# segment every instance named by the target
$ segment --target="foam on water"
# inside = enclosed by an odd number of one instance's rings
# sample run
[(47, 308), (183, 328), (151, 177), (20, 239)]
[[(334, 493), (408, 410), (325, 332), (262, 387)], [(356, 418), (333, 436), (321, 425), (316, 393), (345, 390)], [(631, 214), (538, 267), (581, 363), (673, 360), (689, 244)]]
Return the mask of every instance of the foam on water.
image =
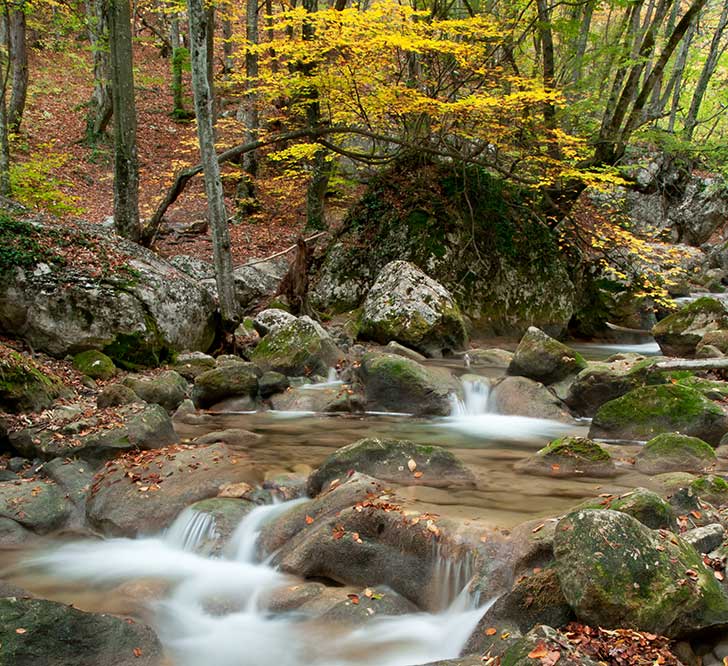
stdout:
[(168, 598), (153, 604), (154, 626), (175, 666), (368, 666), (375, 661), (378, 666), (401, 666), (456, 657), (487, 607), (477, 607), (466, 589), (472, 572), (470, 560), (450, 560), (436, 546), (434, 578), (442, 584), (433, 590), (439, 612), (375, 618), (355, 628), (329, 625), (299, 615), (274, 615), (265, 610), (265, 597), (275, 589), (295, 582), (256, 557), (256, 543), (261, 527), (278, 513), (287, 510), (304, 499), (256, 508), (240, 522), (221, 558), (207, 557), (193, 552), (214, 528), (189, 512), (184, 512), (162, 537), (130, 539), (123, 538), (67, 544), (32, 559), (26, 564), (61, 579), (106, 585), (147, 577), (170, 583)]

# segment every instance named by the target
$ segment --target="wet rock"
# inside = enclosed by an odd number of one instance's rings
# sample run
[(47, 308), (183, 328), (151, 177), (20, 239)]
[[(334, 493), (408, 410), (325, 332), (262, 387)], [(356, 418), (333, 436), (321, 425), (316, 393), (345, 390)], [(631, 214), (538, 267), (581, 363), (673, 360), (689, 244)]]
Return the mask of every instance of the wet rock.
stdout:
[(281, 373), (271, 371), (267, 371), (260, 377), (258, 382), (260, 395), (264, 398), (267, 398), (275, 394), (283, 392), (289, 387), (290, 383), (289, 378)]
[[(15, 450), (27, 457), (36, 457), (47, 460), (57, 457), (78, 457), (92, 465), (97, 466), (123, 452), (130, 450), (159, 448), (178, 441), (178, 437), (173, 428), (171, 419), (160, 405), (148, 405), (142, 406), (132, 405), (121, 408), (117, 413), (118, 421), (115, 427), (104, 427), (96, 417), (73, 422), (61, 428), (58, 432), (62, 437), (57, 439), (51, 429), (30, 428), (14, 433), (11, 437), (11, 443)], [(93, 431), (88, 434), (82, 434), (89, 430)]]
[(689, 487), (683, 487), (674, 492), (667, 499), (682, 523), (686, 527), (700, 527), (715, 523), (723, 522), (723, 518), (714, 506), (704, 500)]
[(565, 476), (582, 475), (594, 477), (605, 477), (616, 476), (617, 472), (615, 465), (608, 452), (590, 439), (579, 437), (564, 437), (553, 441), (534, 455), (516, 464), (515, 469), (524, 473), (546, 476)]
[(665, 529), (677, 532), (678, 525), (676, 513), (671, 505), (656, 493), (644, 488), (637, 488), (619, 496), (602, 498), (598, 500), (588, 500), (580, 505), (580, 509), (608, 509), (628, 514), (644, 525), (652, 529)]
[(326, 376), (329, 368), (335, 366), (342, 355), (326, 331), (316, 322), (305, 315), (264, 336), (251, 355), (251, 360), (264, 371), (271, 370), (290, 376), (297, 376), (317, 374)]
[(717, 459), (713, 448), (701, 439), (675, 433), (663, 433), (648, 441), (638, 454), (636, 458), (636, 466), (638, 470), (646, 474), (654, 474), (671, 471), (702, 472), (715, 465)]
[(127, 536), (156, 533), (170, 524), (182, 509), (197, 501), (216, 496), (220, 487), (225, 484), (254, 480), (255, 476), (248, 465), (223, 444), (214, 444), (209, 446), (193, 447), (176, 446), (148, 453), (141, 456), (124, 456), (109, 464), (94, 477), (86, 508), (88, 522), (104, 534), (112, 536)]
[(194, 381), (197, 376), (215, 367), (215, 358), (202, 352), (185, 352), (177, 356), (176, 361), (172, 367), (173, 370), (189, 381)]
[(513, 376), (502, 379), (494, 388), (493, 397), (497, 411), (502, 414), (515, 415), (554, 420), (564, 423), (575, 423), (573, 419), (563, 403), (547, 388), (543, 384), (527, 378)]
[(428, 356), (441, 356), (444, 351), (449, 352), (463, 348), (468, 339), (462, 315), (448, 290), (414, 265), (405, 261), (393, 261), (384, 266), (369, 291), (364, 301), (360, 320), (359, 337), (384, 344), (393, 340), (413, 348)]
[(91, 485), (93, 474), (86, 464), (81, 462), (62, 458), (54, 458), (44, 464), (43, 471), (51, 480), (55, 482), (69, 500), (78, 508), (84, 509), (88, 491)]
[(384, 351), (387, 353), (394, 354), (405, 357), (417, 362), (421, 362), (426, 360), (426, 356), (412, 349), (395, 341), (391, 341), (385, 345)]
[(728, 598), (693, 547), (676, 536), (651, 530), (627, 514), (609, 510), (603, 511), (583, 510), (567, 515), (557, 526), (554, 540), (555, 566), (565, 597), (581, 622), (606, 628), (625, 627), (676, 637), (709, 628), (725, 628), (728, 624)]
[(271, 398), (271, 404), (275, 410), (284, 411), (291, 411), (331, 413), (348, 413), (363, 412), (365, 408), (365, 401), (362, 395), (354, 392), (345, 385), (336, 386), (329, 388), (309, 388), (305, 385), (298, 387), (293, 387), (282, 393), (277, 394)]
[(12, 413), (31, 411), (40, 411), (50, 406), (53, 400), (64, 393), (64, 388), (60, 379), (43, 371), (32, 359), (0, 344), (0, 410)]
[(37, 534), (46, 534), (62, 526), (69, 517), (72, 507), (65, 497), (63, 492), (56, 484), (46, 480), (30, 479), (24, 479), (20, 481), (0, 483), (0, 517), (12, 520), (27, 529)]
[(31, 540), (35, 537), (34, 533), (22, 526), (21, 524), (14, 520), (0, 516), (0, 547), (10, 547), (24, 544)]
[(183, 401), (172, 416), (173, 421), (179, 421), (194, 424), (198, 423), (199, 418), (201, 423), (207, 417), (204, 415), (199, 415), (195, 406), (191, 399), (188, 398)]
[(174, 411), (186, 397), (188, 389), (187, 381), (177, 372), (170, 370), (148, 379), (129, 376), (123, 380), (123, 384), (129, 387), (144, 401), (151, 404), (159, 404), (170, 412)]
[(565, 345), (552, 338), (539, 329), (532, 326), (527, 331), (520, 341), (507, 371), (509, 375), (523, 376), (545, 384), (555, 383), (586, 368), (586, 361), (576, 352)]
[(512, 645), (501, 657), (501, 666), (534, 666), (535, 659), (528, 655), (535, 651), (544, 651), (544, 659), (553, 654), (554, 661), (558, 657), (558, 663), (562, 666), (598, 666), (598, 662), (579, 652), (578, 647), (571, 643), (567, 638), (551, 627), (540, 625), (530, 630), (527, 634)]
[(83, 612), (67, 605), (47, 600), (12, 597), (0, 598), (0, 656), (15, 666), (70, 666), (97, 666), (101, 664), (113, 664), (117, 666), (156, 666), (162, 658), (162, 648), (154, 632), (147, 626), (137, 622), (128, 622), (121, 618), (110, 615)]
[(258, 333), (262, 336), (275, 332), (296, 320), (295, 316), (284, 310), (273, 308), (262, 310), (262, 311), (255, 316), (253, 320), (253, 324)]
[(421, 415), (447, 415), (450, 411), (450, 403), (449, 394), (459, 391), (459, 384), (448, 370), (441, 368), (427, 367), (404, 357), (376, 352), (369, 352), (364, 355), (361, 362), (360, 372), (365, 388), (365, 393), (368, 409), (375, 410), (405, 412)]
[(275, 498), (286, 501), (295, 499), (307, 496), (307, 489), (308, 477), (303, 475), (286, 473), (284, 474), (279, 474), (271, 478), (266, 479), (263, 484), (263, 489), (269, 491)]
[(676, 384), (641, 387), (601, 406), (594, 417), (589, 434), (590, 438), (626, 439), (647, 440), (661, 433), (674, 432), (702, 439), (711, 444), (717, 445), (721, 438), (728, 430), (728, 421), (722, 409), (694, 389)]
[(716, 506), (723, 506), (728, 505), (728, 482), (722, 476), (712, 475), (706, 475), (690, 481), (689, 484), (685, 484), (693, 494), (705, 501)]
[(320, 619), (329, 622), (350, 624), (358, 626), (377, 617), (388, 616), (396, 616), (416, 613), (419, 609), (412, 603), (387, 586), (381, 585), (369, 588), (347, 595), (341, 594), (342, 600), (337, 603), (320, 615)]
[(140, 402), (141, 398), (130, 388), (120, 383), (112, 383), (104, 387), (97, 396), (96, 402), (99, 409), (105, 409), (109, 407), (120, 406), (136, 402)]
[(196, 377), (192, 395), (192, 399), (196, 405), (205, 408), (231, 397), (243, 397), (254, 398), (258, 391), (258, 380), (256, 372), (246, 364), (242, 362), (227, 364), (205, 372)]
[(694, 356), (698, 345), (706, 334), (713, 331), (728, 329), (728, 312), (720, 301), (709, 297), (702, 297), (686, 305), (677, 312), (667, 316), (655, 325), (652, 331), (653, 335), (664, 353), (669, 356)]
[(93, 379), (108, 380), (118, 372), (111, 358), (97, 350), (88, 350), (77, 354), (73, 358), (73, 366), (81, 373)]
[(468, 350), (467, 354), (473, 367), (485, 367), (500, 368), (504, 369), (509, 367), (513, 359), (514, 353), (503, 349), (495, 348), (490, 349), (472, 349)]
[(723, 543), (726, 532), (725, 528), (719, 523), (711, 524), (695, 528), (681, 534), (682, 539), (694, 547), (698, 553), (709, 553), (716, 549)]
[(243, 448), (254, 445), (260, 442), (263, 436), (247, 430), (235, 428), (210, 432), (195, 439), (195, 444), (202, 444), (223, 443), (234, 448)]
[(191, 511), (209, 516), (212, 522), (205, 539), (198, 551), (217, 555), (223, 552), (237, 526), (256, 506), (252, 501), (237, 498), (219, 497), (214, 497), (193, 503), (187, 508)]
[(407, 485), (425, 485), (435, 487), (471, 487), (475, 485), (475, 478), (472, 472), (449, 451), (438, 446), (422, 445), (405, 440), (366, 438), (339, 449), (325, 459), (319, 468), (310, 476), (308, 484), (308, 494), (314, 496), (336, 479), (344, 479), (353, 470), (376, 478), (383, 481)]

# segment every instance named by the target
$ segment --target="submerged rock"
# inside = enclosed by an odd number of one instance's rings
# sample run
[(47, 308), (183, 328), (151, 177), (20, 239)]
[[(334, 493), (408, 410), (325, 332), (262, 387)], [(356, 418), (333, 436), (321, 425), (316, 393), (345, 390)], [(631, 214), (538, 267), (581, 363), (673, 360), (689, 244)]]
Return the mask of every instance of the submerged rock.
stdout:
[(701, 439), (675, 433), (664, 433), (648, 441), (638, 454), (636, 458), (636, 468), (645, 474), (654, 474), (671, 471), (696, 472), (704, 472), (718, 461), (712, 447)]
[(509, 366), (507, 371), (509, 375), (517, 375), (527, 377), (545, 384), (555, 383), (586, 368), (586, 362), (580, 354), (562, 343), (552, 338), (539, 329), (531, 326), (521, 339)]
[(676, 637), (711, 628), (717, 629), (728, 627), (728, 597), (693, 547), (674, 535), (651, 530), (627, 514), (609, 510), (604, 511), (582, 510), (569, 515), (560, 521), (556, 529), (554, 544), (557, 573), (565, 596), (581, 622), (607, 628), (624, 627)]
[(664, 318), (654, 326), (652, 333), (664, 353), (670, 356), (694, 356), (698, 345), (707, 333), (728, 328), (728, 312), (723, 304), (718, 300), (708, 297), (702, 297), (686, 305), (678, 311)]
[(296, 319), (264, 336), (253, 352), (250, 359), (264, 371), (272, 370), (290, 376), (297, 376), (318, 374), (326, 376), (329, 369), (337, 364), (342, 354), (328, 334), (319, 324), (308, 317), (304, 316)]
[(600, 407), (593, 419), (589, 433), (590, 438), (630, 439), (647, 440), (664, 432), (675, 432), (694, 437), (698, 437), (711, 444), (717, 445), (721, 438), (728, 430), (728, 419), (721, 408), (694, 389), (676, 384), (646, 386), (633, 390), (621, 397), (606, 403)]
[(385, 344), (390, 341), (397, 341), (429, 356), (440, 356), (445, 352), (462, 349), (466, 342), (467, 336), (463, 319), (451, 295), (446, 288), (412, 264), (405, 261), (394, 261), (384, 266), (368, 293), (362, 307), (359, 332), (359, 337)]
[(96, 666), (103, 664), (118, 666), (157, 666), (162, 657), (162, 648), (154, 632), (146, 625), (110, 615), (83, 612), (67, 605), (47, 600), (11, 596), (0, 599), (0, 663), (16, 666)]
[(450, 411), (450, 394), (459, 391), (459, 384), (450, 372), (442, 368), (427, 367), (407, 358), (398, 355), (370, 352), (365, 354), (361, 361), (360, 372), (365, 388), (367, 407), (372, 410), (377, 410), (412, 413), (416, 415), (447, 415)]
[(615, 465), (608, 452), (591, 440), (583, 437), (564, 437), (553, 441), (534, 455), (516, 464), (515, 469), (526, 473), (547, 476), (565, 476), (582, 475), (596, 477), (605, 477), (616, 476), (617, 472)]
[(325, 459), (319, 468), (310, 476), (308, 484), (308, 494), (314, 496), (329, 485), (333, 480), (345, 478), (352, 470), (369, 475), (385, 482), (392, 482), (404, 485), (425, 485), (435, 487), (466, 487), (475, 485), (475, 478), (472, 472), (449, 451), (438, 446), (424, 445), (405, 440), (366, 438), (339, 449)]

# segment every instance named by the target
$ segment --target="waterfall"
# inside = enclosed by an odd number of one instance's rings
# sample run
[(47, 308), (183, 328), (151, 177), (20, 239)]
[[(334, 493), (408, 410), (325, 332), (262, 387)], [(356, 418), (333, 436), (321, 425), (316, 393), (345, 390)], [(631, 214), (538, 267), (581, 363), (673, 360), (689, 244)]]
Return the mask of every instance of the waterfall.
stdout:
[(188, 552), (201, 552), (204, 548), (216, 535), (214, 517), (209, 513), (197, 511), (188, 507), (180, 514), (166, 531), (164, 535), (165, 542), (172, 546)]
[(456, 605), (464, 611), (475, 606), (470, 596), (467, 589), (474, 575), (472, 557), (469, 552), (458, 554), (451, 553), (438, 542), (435, 542), (433, 556), (434, 563), (432, 577), (432, 607), (437, 611), (442, 612)]
[(300, 387), (303, 390), (324, 390), (338, 387), (343, 385), (345, 383), (339, 378), (337, 368), (331, 367), (328, 371), (327, 378), (325, 382), (310, 384), (305, 384)]
[(463, 386), (463, 400), (453, 392), (449, 397), (451, 405), (451, 417), (473, 416), (488, 413), (493, 411), (491, 404), (491, 392), (490, 385), (484, 380), (478, 380), (472, 381), (466, 380), (462, 382)]

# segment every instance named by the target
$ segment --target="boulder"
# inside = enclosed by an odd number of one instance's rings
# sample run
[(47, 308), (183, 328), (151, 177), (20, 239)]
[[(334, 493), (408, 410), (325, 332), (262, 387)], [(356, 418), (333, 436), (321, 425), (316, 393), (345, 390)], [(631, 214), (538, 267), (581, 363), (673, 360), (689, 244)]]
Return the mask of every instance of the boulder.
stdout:
[(545, 476), (568, 476), (581, 475), (591, 477), (607, 477), (616, 476), (617, 472), (615, 465), (607, 451), (591, 440), (581, 437), (565, 437), (555, 440), (532, 456), (516, 464), (515, 469), (524, 473)]
[(46, 534), (62, 527), (71, 514), (72, 506), (58, 485), (48, 480), (24, 479), (17, 481), (0, 482), (0, 518), (10, 519), (27, 529), (37, 534)]
[(123, 380), (123, 384), (130, 388), (143, 400), (148, 403), (160, 405), (170, 412), (174, 411), (186, 397), (188, 389), (187, 381), (177, 372), (170, 370), (161, 373), (151, 378), (144, 378), (129, 376)]
[(283, 393), (278, 393), (271, 398), (272, 408), (278, 411), (293, 411), (331, 413), (346, 413), (363, 412), (365, 407), (365, 400), (361, 394), (353, 391), (346, 385), (327, 387), (308, 388), (309, 384), (296, 387), (291, 387)]
[[(341, 600), (332, 605), (323, 613), (319, 616), (322, 621), (359, 626), (377, 617), (388, 617), (405, 615), (418, 612), (418, 608), (411, 602), (386, 585), (370, 587), (353, 594), (339, 594)], [(305, 612), (310, 604), (305, 604), (302, 608)]]
[(73, 366), (81, 373), (93, 379), (107, 380), (114, 376), (117, 370), (112, 360), (105, 354), (97, 350), (92, 349), (76, 354), (73, 358)]
[(470, 364), (474, 367), (483, 367), (500, 368), (505, 369), (509, 367), (513, 359), (514, 353), (507, 350), (497, 348), (479, 349), (469, 349), (467, 354)]
[(507, 371), (509, 375), (524, 376), (544, 384), (556, 383), (570, 375), (574, 375), (588, 366), (581, 355), (560, 342), (552, 338), (539, 329), (531, 326), (521, 339), (509, 366)]
[[(553, 664), (558, 662), (560, 666), (599, 666), (600, 662), (581, 652), (578, 647), (565, 636), (553, 628), (543, 625), (538, 625), (531, 630), (507, 649), (500, 659), (500, 666), (533, 666), (546, 663)], [(542, 655), (542, 657), (533, 657), (532, 654)]]
[(253, 324), (258, 333), (263, 336), (276, 331), (291, 323), (296, 320), (295, 316), (284, 310), (276, 308), (268, 308), (258, 313), (253, 320)]
[(168, 526), (184, 508), (197, 501), (216, 496), (221, 485), (246, 481), (255, 481), (255, 476), (239, 454), (234, 454), (222, 443), (206, 446), (174, 446), (139, 454), (123, 456), (108, 464), (94, 477), (85, 511), (90, 525), (107, 536), (128, 536), (156, 533)]
[(448, 290), (412, 264), (405, 261), (393, 261), (384, 266), (368, 293), (363, 305), (360, 320), (359, 337), (385, 344), (393, 340), (413, 348), (429, 356), (441, 356), (443, 352), (450, 352), (463, 348), (467, 340), (465, 324), (457, 306)]
[(194, 381), (196, 377), (206, 371), (214, 368), (216, 364), (213, 357), (199, 351), (197, 352), (186, 352), (178, 355), (174, 364), (170, 367), (188, 381)]
[(121, 406), (142, 401), (140, 397), (129, 387), (121, 383), (116, 382), (106, 385), (98, 394), (96, 399), (97, 409), (105, 409), (111, 407)]
[(700, 438), (711, 444), (717, 445), (722, 435), (728, 432), (728, 420), (722, 409), (694, 389), (676, 384), (641, 387), (602, 405), (594, 416), (589, 433), (589, 438), (647, 440), (659, 434), (673, 432)]
[(689, 484), (689, 489), (694, 494), (698, 496), (705, 501), (716, 506), (720, 507), (728, 505), (728, 482), (722, 476), (712, 475), (708, 475), (691, 480)]
[(0, 411), (12, 412), (40, 411), (50, 406), (53, 400), (64, 393), (64, 386), (59, 378), (44, 371), (30, 358), (21, 354), (10, 348), (0, 344)]
[(695, 355), (697, 346), (707, 333), (728, 328), (728, 312), (723, 304), (718, 300), (708, 297), (701, 297), (658, 322), (653, 328), (652, 333), (665, 355), (690, 357)]
[(554, 543), (555, 565), (564, 595), (581, 622), (606, 628), (623, 627), (676, 637), (707, 629), (725, 629), (728, 625), (728, 597), (693, 547), (671, 533), (651, 530), (629, 515), (615, 511), (581, 510), (566, 516), (557, 525)]
[(418, 362), (422, 362), (426, 360), (426, 356), (410, 348), (395, 341), (390, 341), (386, 346), (384, 350), (385, 352), (402, 356)]
[(360, 373), (365, 389), (365, 395), (368, 409), (375, 410), (413, 413), (418, 416), (427, 415), (447, 415), (450, 411), (450, 394), (460, 391), (459, 383), (447, 369), (428, 367), (398, 355), (370, 352), (364, 355), (361, 361)]
[(553, 420), (565, 423), (575, 423), (562, 401), (553, 394), (550, 390), (540, 383), (525, 377), (505, 377), (495, 387), (493, 393), (494, 404), (498, 413), (509, 415), (516, 415)]
[(258, 391), (258, 377), (254, 369), (248, 364), (242, 362), (225, 364), (198, 375), (195, 380), (192, 396), (194, 403), (200, 407), (206, 408), (227, 398), (236, 397), (243, 397), (254, 398)]
[(695, 528), (681, 534), (681, 536), (684, 540), (695, 548), (698, 553), (706, 554), (711, 552), (720, 547), (724, 540), (726, 532), (724, 526), (719, 523), (714, 523)]
[(272, 371), (268, 371), (263, 373), (258, 382), (260, 395), (264, 398), (267, 398), (275, 394), (283, 392), (289, 387), (290, 383), (288, 377), (280, 373)]
[(159, 448), (179, 441), (170, 417), (161, 406), (133, 404), (120, 408), (111, 423), (98, 416), (72, 421), (55, 431), (49, 428), (33, 427), (11, 434), (12, 447), (26, 457), (47, 460), (57, 457), (77, 457), (96, 466), (126, 451)]
[(273, 370), (289, 376), (297, 376), (317, 374), (326, 376), (330, 367), (336, 366), (342, 355), (328, 334), (319, 324), (305, 315), (265, 335), (252, 353), (251, 360), (264, 371)]
[[(207, 350), (215, 335), (215, 303), (209, 293), (197, 282), (151, 251), (112, 234), (98, 225), (77, 224), (64, 228), (69, 243), (84, 246), (84, 251), (107, 258), (114, 257), (118, 266), (101, 277), (80, 266), (57, 264), (33, 271), (18, 267), (6, 275), (0, 287), (0, 330), (25, 340), (35, 349), (59, 357), (90, 349), (99, 349), (124, 368), (158, 364), (185, 350)], [(57, 232), (50, 226), (37, 226), (37, 235), (52, 236)]]
[[(719, 357), (728, 354), (728, 330), (714, 330), (706, 332), (702, 337), (696, 348), (696, 355), (699, 357)], [(702, 351), (707, 348), (711, 349), (710, 353)], [(714, 354), (716, 350), (719, 354)]]
[(70, 500), (77, 508), (84, 509), (88, 491), (91, 485), (93, 474), (85, 463), (64, 458), (55, 458), (43, 464), (43, 471), (49, 479), (56, 483), (66, 498)]
[(11, 596), (0, 599), (0, 656), (3, 664), (18, 666), (70, 666), (97, 666), (102, 663), (117, 666), (157, 666), (162, 658), (162, 648), (152, 629), (136, 621), (130, 621), (110, 615), (83, 612), (71, 606), (48, 600)]
[(579, 509), (605, 509), (617, 511), (628, 514), (644, 525), (652, 529), (662, 529), (677, 531), (678, 523), (675, 511), (671, 505), (656, 493), (644, 488), (637, 488), (633, 490), (618, 496), (609, 496), (596, 500), (588, 500), (579, 505)]
[(438, 446), (422, 445), (405, 440), (366, 438), (339, 449), (325, 459), (319, 468), (310, 476), (308, 484), (308, 495), (315, 496), (335, 479), (345, 478), (353, 470), (376, 478), (383, 481), (406, 485), (423, 485), (435, 487), (471, 487), (475, 485), (475, 478), (472, 472), (449, 451)]
[(638, 470), (646, 474), (656, 474), (671, 471), (696, 472), (704, 472), (717, 462), (716, 454), (712, 447), (701, 439), (675, 433), (663, 433), (649, 440), (636, 456), (636, 466)]
[(247, 430), (235, 428), (209, 432), (195, 439), (195, 444), (204, 444), (221, 443), (226, 444), (236, 449), (252, 446), (260, 442), (263, 436)]

